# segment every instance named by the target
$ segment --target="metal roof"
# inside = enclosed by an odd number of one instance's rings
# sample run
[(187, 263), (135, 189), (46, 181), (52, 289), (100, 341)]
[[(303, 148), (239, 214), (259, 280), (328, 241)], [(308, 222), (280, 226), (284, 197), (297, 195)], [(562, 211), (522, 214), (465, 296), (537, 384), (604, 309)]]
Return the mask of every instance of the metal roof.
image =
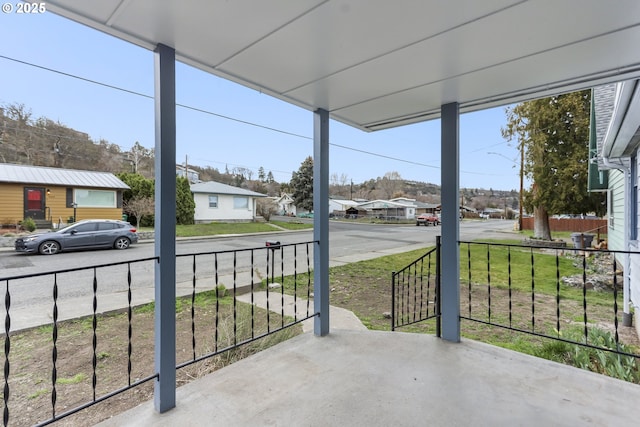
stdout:
[(0, 164), (0, 182), (11, 183), (20, 183), (38, 185), (64, 186), (92, 188), (129, 189), (130, 187), (111, 173), (43, 167), (11, 164)]
[(310, 110), (326, 109), (333, 119), (366, 130), (377, 130), (440, 117), (441, 105), (457, 101), (464, 112), (640, 77), (640, 2), (636, 0), (539, 0), (393, 0), (166, 0), (103, 0), (99, 2), (76, 0), (47, 0), (46, 9), (150, 50), (160, 43), (175, 48), (177, 60)]
[(194, 184), (191, 184), (190, 188), (192, 193), (226, 194), (231, 195), (238, 195), (256, 197), (268, 197), (264, 194), (255, 192), (245, 189), (225, 184), (211, 181)]

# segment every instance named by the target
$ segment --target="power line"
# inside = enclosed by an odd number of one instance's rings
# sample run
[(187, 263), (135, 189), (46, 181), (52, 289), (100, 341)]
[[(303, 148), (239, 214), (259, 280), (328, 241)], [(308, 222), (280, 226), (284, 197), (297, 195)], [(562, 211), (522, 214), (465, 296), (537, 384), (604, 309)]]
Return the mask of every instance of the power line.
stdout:
[[(139, 96), (148, 99), (155, 99), (150, 95), (84, 77), (26, 61), (6, 56), (0, 54), (0, 58), (60, 75), (122, 92), (129, 94)], [(307, 140), (313, 140), (313, 138), (308, 136), (295, 133), (284, 130), (262, 125), (258, 123), (236, 118), (185, 104), (176, 103), (176, 106), (190, 110), (251, 126)], [(368, 155), (428, 168), (440, 169), (440, 166), (426, 164), (422, 163), (364, 150), (354, 148), (330, 142), (329, 145), (348, 150)], [(507, 176), (505, 175), (460, 170), (461, 173), (477, 175), (492, 176)]]

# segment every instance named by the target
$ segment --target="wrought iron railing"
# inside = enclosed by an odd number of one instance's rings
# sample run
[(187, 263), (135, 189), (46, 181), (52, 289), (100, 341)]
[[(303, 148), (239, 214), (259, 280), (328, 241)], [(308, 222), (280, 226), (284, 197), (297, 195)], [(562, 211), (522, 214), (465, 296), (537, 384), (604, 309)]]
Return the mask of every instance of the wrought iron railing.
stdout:
[[(11, 329), (12, 291), (13, 286), (27, 286), (44, 281), (49, 285), (51, 295), (51, 324), (40, 326), (51, 328), (51, 363), (49, 367), (40, 367), (43, 372), (35, 381), (36, 385), (40, 378), (45, 378), (44, 372), (50, 372), (50, 393), (49, 418), (38, 420), (39, 425), (45, 425), (78, 412), (116, 395), (153, 380), (158, 375), (151, 373), (143, 377), (132, 379), (132, 329), (131, 325), (133, 309), (132, 300), (133, 276), (131, 271), (145, 264), (158, 262), (156, 257), (124, 262), (111, 263), (87, 267), (64, 269), (43, 273), (38, 273), (0, 278), (0, 283), (4, 288), (5, 300), (4, 311), (5, 317), (3, 367), (3, 425), (9, 425), (11, 418), (18, 420), (27, 414), (23, 413), (13, 414), (11, 410), (13, 400), (28, 399), (34, 396), (16, 396), (12, 389), (20, 379), (12, 380), (12, 348), (17, 352), (21, 348), (12, 344), (12, 339), (19, 332)], [(88, 353), (88, 359), (83, 368), (90, 362), (91, 378), (91, 390), (89, 398), (69, 409), (59, 410), (59, 371), (61, 342), (60, 337), (61, 320), (59, 307), (62, 301), (61, 293), (66, 293), (63, 288), (70, 282), (83, 281), (91, 290), (86, 306), (90, 308), (83, 317), (90, 320), (91, 349), (81, 353)], [(128, 315), (128, 338), (126, 354), (127, 378), (122, 387), (102, 394), (98, 394), (98, 346), (99, 342), (98, 327), (98, 293), (100, 288), (110, 285), (114, 281), (125, 283), (124, 288), (127, 294), (127, 302), (121, 305)], [(79, 354), (66, 351), (64, 357), (69, 358), (80, 358)], [(80, 372), (64, 372), (68, 376), (80, 375)], [(30, 343), (21, 343), (26, 345), (25, 351), (31, 351)]]
[(430, 250), (424, 255), (400, 270), (392, 273), (392, 310), (391, 314), (392, 330), (427, 320), (436, 319), (436, 336), (440, 337), (440, 321), (441, 317), (440, 306), (440, 236), (437, 236), (436, 247)]
[[(467, 326), (462, 325), (463, 334), (481, 339), (482, 331), (473, 330), (472, 324), (479, 324), (505, 331), (528, 334), (543, 340), (548, 339), (615, 354), (620, 357), (640, 358), (640, 351), (632, 328), (621, 329), (623, 285), (623, 273), (616, 259), (628, 256), (640, 257), (640, 253), (591, 249), (557, 248), (544, 248), (511, 244), (470, 242), (460, 242), (460, 292), (461, 298), (460, 321), (468, 321)], [(440, 327), (440, 241), (438, 237), (436, 247), (403, 269), (392, 274), (392, 330), (434, 318), (438, 320), (437, 333)], [(505, 335), (505, 342), (514, 338), (510, 335)], [(630, 340), (622, 339), (626, 334)]]
[[(161, 261), (156, 256), (137, 260), (0, 278), (0, 292), (4, 292), (4, 332), (0, 337), (4, 342), (4, 353), (0, 361), (4, 368), (2, 401), (3, 425), (47, 425), (158, 378), (152, 366), (138, 366), (141, 352), (153, 355), (153, 346), (141, 346), (135, 339), (140, 334), (153, 334), (151, 330), (140, 330), (136, 319), (145, 307), (135, 307), (140, 295), (153, 287), (153, 264)], [(248, 344), (285, 330), (317, 315), (309, 305), (312, 289), (312, 252), (317, 241), (293, 244), (281, 244), (249, 249), (179, 254), (176, 259), (178, 301), (190, 318), (181, 324), (190, 325), (176, 331), (177, 341), (190, 342), (177, 351), (177, 369), (186, 368), (217, 355), (232, 352)], [(49, 366), (38, 366), (39, 372), (30, 392), (20, 395), (26, 389), (18, 384), (25, 381), (17, 356), (23, 351), (31, 351), (21, 334), (26, 333), (13, 320), (16, 302), (16, 289), (34, 283), (49, 288), (51, 321), (37, 327), (51, 336), (47, 343), (51, 355)], [(106, 289), (123, 295), (117, 310), (125, 317), (119, 349), (102, 347), (106, 340), (101, 334)], [(120, 352), (124, 355), (119, 363), (124, 367), (117, 375), (122, 378), (122, 386), (105, 390), (101, 361), (102, 357), (116, 357)], [(65, 334), (68, 318), (61, 307), (80, 302), (88, 308), (81, 318), (71, 320), (80, 323), (86, 338)], [(81, 396), (62, 396), (61, 376), (66, 379), (78, 377), (84, 387)], [(45, 395), (49, 405), (40, 403), (40, 409), (25, 422), (25, 413), (11, 410), (18, 403), (23, 407)], [(293, 300), (293, 313), (286, 304), (283, 286), (273, 286), (276, 281), (284, 282), (285, 276), (294, 276), (294, 296), (286, 295), (287, 301)], [(85, 284), (90, 291), (83, 298), (66, 292), (67, 284), (72, 282)], [(254, 299), (262, 289), (271, 310), (257, 309)], [(81, 366), (77, 372), (66, 370), (62, 375), (59, 369), (73, 359)], [(250, 304), (239, 303), (234, 296), (249, 295)], [(144, 269), (145, 282), (135, 276), (141, 276)], [(165, 315), (176, 317), (176, 310)], [(21, 357), (21, 363), (28, 363), (28, 358)], [(209, 298), (206, 304), (202, 305), (202, 298)]]
[[(319, 314), (311, 311), (310, 303), (312, 288), (310, 281), (312, 274), (312, 249), (315, 242), (309, 242), (294, 244), (282, 244), (278, 242), (267, 242), (267, 247), (178, 255), (178, 260), (188, 260), (192, 268), (191, 313), (191, 330), (186, 332), (191, 335), (191, 357), (178, 362), (177, 369), (183, 368), (296, 325)], [(207, 282), (213, 285), (216, 304), (213, 335), (208, 334), (213, 340), (207, 345), (199, 345), (196, 330), (196, 296)], [(237, 295), (249, 293), (250, 304), (241, 312), (240, 304), (235, 297), (232, 301), (232, 328), (225, 339), (221, 341), (220, 330), (220, 300), (221, 292)], [(219, 265), (224, 258), (233, 268), (233, 273), (227, 277), (231, 280), (231, 287), (222, 286)], [(293, 276), (294, 283), (292, 299), (293, 309), (289, 311), (285, 302), (285, 290), (283, 284), (286, 276)], [(264, 279), (266, 285), (264, 289), (265, 295), (266, 310), (260, 311), (256, 310), (256, 290), (262, 291), (261, 284)], [(213, 264), (213, 276), (204, 278), (198, 277), (196, 266), (208, 262)], [(242, 258), (250, 268), (244, 268), (244, 273), (248, 275), (247, 287), (240, 284), (238, 264)], [(264, 268), (260, 270), (257, 266), (262, 260)], [(298, 283), (297, 276), (305, 279), (303, 283)]]
[[(640, 357), (640, 353), (631, 351), (634, 346), (625, 346), (621, 338), (622, 299), (623, 275), (615, 256), (640, 256), (638, 253), (589, 249), (578, 249), (562, 247), (552, 248), (540, 248), (511, 244), (468, 242), (460, 242), (461, 252), (461, 320), (531, 335), (544, 339), (550, 339), (584, 347), (636, 358)], [(605, 335), (612, 338), (603, 339)]]

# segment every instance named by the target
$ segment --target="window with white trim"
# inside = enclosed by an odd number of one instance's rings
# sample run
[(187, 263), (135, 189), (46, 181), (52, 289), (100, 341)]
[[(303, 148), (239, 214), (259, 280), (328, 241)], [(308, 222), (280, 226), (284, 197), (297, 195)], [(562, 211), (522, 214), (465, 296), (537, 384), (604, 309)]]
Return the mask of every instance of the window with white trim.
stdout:
[(238, 196), (234, 197), (234, 209), (248, 209), (249, 207), (249, 198), (247, 197), (241, 197)]
[(209, 208), (218, 208), (218, 196), (216, 195), (209, 195), (208, 198), (209, 204)]
[(116, 191), (102, 190), (76, 189), (74, 192), (74, 201), (78, 207), (90, 207), (111, 208), (115, 208), (117, 200), (116, 197)]

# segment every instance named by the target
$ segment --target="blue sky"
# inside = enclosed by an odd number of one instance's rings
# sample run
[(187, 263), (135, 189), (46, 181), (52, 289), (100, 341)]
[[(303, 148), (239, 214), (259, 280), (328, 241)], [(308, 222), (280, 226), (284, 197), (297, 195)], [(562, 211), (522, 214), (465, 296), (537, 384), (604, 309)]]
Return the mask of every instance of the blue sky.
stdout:
[[(21, 103), (31, 109), (34, 118), (44, 116), (80, 131), (88, 133), (92, 140), (105, 139), (127, 150), (137, 141), (147, 148), (154, 147), (153, 99), (92, 83), (17, 62), (22, 61), (153, 97), (153, 56), (151, 52), (47, 12), (43, 15), (0, 14), (0, 104)], [(260, 166), (273, 173), (276, 181), (287, 182), (306, 157), (312, 155), (313, 113), (182, 64), (177, 63), (176, 103), (215, 114), (210, 114), (177, 106), (177, 162), (182, 163), (187, 155), (189, 164), (214, 167), (220, 170), (244, 167), (257, 171)], [(440, 121), (432, 121), (389, 130), (367, 133), (331, 120), (330, 143), (355, 149), (350, 150), (332, 145), (330, 149), (330, 174), (346, 175), (355, 184), (395, 171), (406, 179), (440, 184)], [(461, 170), (460, 183), (461, 187), (509, 190), (518, 188), (517, 150), (502, 138), (500, 130), (506, 123), (504, 107), (462, 115), (460, 122)], [(221, 115), (299, 135), (293, 136), (215, 116)], [(359, 151), (373, 152), (381, 156), (366, 154)], [(406, 160), (398, 161), (380, 156)]]

